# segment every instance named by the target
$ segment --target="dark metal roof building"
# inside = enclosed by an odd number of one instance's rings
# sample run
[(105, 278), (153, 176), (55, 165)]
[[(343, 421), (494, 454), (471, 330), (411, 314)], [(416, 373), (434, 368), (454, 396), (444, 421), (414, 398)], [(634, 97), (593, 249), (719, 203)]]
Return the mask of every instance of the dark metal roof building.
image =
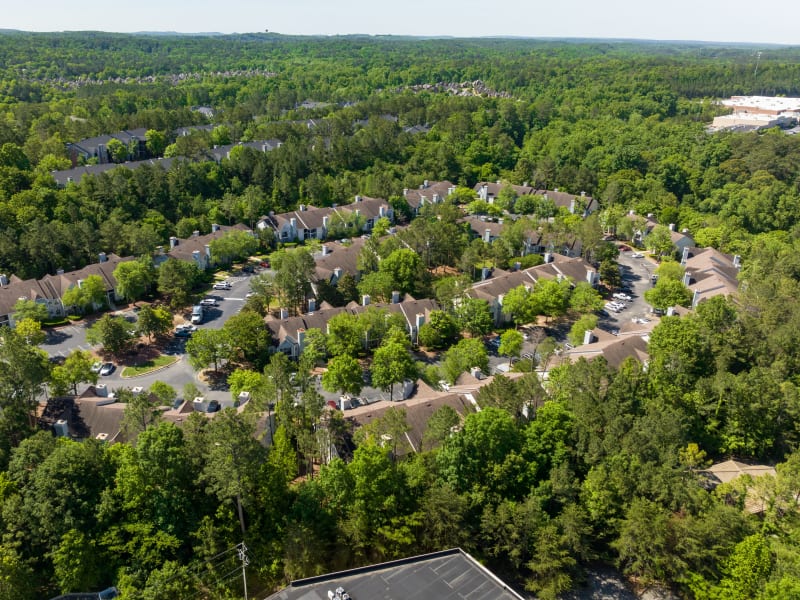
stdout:
[(443, 551), (296, 581), (288, 587), (265, 600), (328, 600), (332, 598), (347, 598), (354, 600), (523, 600), (521, 596), (460, 548)]

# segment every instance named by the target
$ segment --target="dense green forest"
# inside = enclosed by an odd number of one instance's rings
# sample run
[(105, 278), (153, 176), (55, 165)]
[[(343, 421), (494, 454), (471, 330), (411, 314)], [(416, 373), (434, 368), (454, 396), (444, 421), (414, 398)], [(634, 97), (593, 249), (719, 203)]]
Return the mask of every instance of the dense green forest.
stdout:
[[(255, 440), (259, 413), (224, 411), (211, 421), (194, 414), (181, 427), (157, 421), (151, 407), (139, 405), (129, 424), (139, 434), (135, 445), (64, 441), (33, 427), (28, 410), (53, 374), (25, 331), (0, 331), (0, 554), (0, 598), (19, 599), (118, 585), (125, 598), (240, 598), (235, 545), (245, 539), (254, 587), (266, 592), (293, 578), (460, 545), (518, 585), (549, 599), (580, 582), (585, 569), (599, 562), (613, 564), (637, 583), (664, 582), (688, 598), (800, 598), (800, 428), (800, 307), (800, 138), (777, 130), (743, 134), (705, 132), (720, 108), (713, 100), (733, 94), (800, 95), (800, 49), (765, 49), (756, 73), (754, 48), (689, 44), (377, 38), (296, 38), (270, 34), (206, 37), (4, 33), (0, 35), (0, 272), (30, 278), (95, 262), (98, 252), (145, 256), (172, 236), (210, 230), (211, 224), (253, 223), (258, 216), (298, 205), (346, 203), (357, 193), (386, 198), (402, 210), (402, 191), (433, 179), (465, 185), (497, 180), (590, 194), (600, 200), (599, 224), (612, 231), (630, 209), (689, 230), (699, 245), (742, 255), (741, 297), (708, 301), (690, 316), (665, 318), (651, 336), (649, 365), (630, 362), (614, 371), (601, 359), (556, 368), (544, 388), (533, 374), (513, 382), (500, 377), (477, 395), (482, 410), (460, 420), (444, 409), (430, 420), (423, 451), (380, 446), (386, 434), (397, 440), (407, 426), (399, 409), (352, 438), (345, 422), (326, 414), (309, 378), (316, 359), (311, 351), (295, 366), (278, 354), (254, 377), (254, 406), (275, 411), (278, 427), (269, 450)], [(202, 132), (175, 143), (182, 158), (169, 168), (118, 169), (59, 189), (49, 172), (70, 167), (65, 143), (139, 126), (173, 139), (174, 128), (207, 123), (197, 105), (214, 107), (214, 125), (225, 127), (234, 141), (280, 138), (283, 146), (266, 154), (244, 149), (219, 163), (198, 159), (214, 141)], [(778, 477), (736, 482), (707, 491), (697, 470), (728, 456), (777, 464)], [(448, 241), (433, 264), (458, 265), (470, 248), (451, 232), (448, 205), (413, 222), (408, 236), (426, 228)], [(347, 452), (319, 469), (322, 428)], [(743, 510), (748, 496), (765, 506), (759, 517)]]

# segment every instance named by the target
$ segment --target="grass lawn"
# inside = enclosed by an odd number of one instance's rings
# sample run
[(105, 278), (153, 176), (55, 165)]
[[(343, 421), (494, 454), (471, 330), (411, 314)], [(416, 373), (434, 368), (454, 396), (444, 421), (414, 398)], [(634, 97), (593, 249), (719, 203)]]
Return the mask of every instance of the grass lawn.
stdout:
[(133, 377), (146, 374), (157, 369), (170, 365), (178, 361), (178, 357), (166, 355), (161, 355), (153, 359), (148, 360), (137, 365), (131, 366), (127, 366), (122, 370), (121, 377)]

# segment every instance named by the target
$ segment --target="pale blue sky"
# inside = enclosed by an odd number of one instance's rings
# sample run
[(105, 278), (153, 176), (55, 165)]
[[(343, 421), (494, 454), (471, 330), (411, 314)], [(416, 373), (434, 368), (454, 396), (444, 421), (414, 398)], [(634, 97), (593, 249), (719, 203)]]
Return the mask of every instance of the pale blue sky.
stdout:
[(33, 31), (96, 30), (112, 31), (245, 32), (268, 30), (288, 34), (348, 34), (352, 33), (413, 35), (567, 37), (622, 38), (800, 44), (800, 2), (785, 2), (756, 9), (759, 4), (743, 0), (511, 0), (280, 0), (108, 0), (0, 0), (0, 27)]

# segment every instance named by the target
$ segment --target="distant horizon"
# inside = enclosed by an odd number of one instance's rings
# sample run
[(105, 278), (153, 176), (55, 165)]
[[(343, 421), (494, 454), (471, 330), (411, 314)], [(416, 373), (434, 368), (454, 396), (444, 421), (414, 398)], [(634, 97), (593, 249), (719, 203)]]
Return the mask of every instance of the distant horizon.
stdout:
[(36, 33), (100, 32), (129, 34), (222, 35), (246, 34), (269, 31), (289, 36), (347, 36), (351, 35), (437, 38), (512, 38), (554, 40), (604, 40), (795, 46), (800, 45), (800, 35), (796, 26), (800, 19), (800, 5), (784, 7), (780, 13), (755, 10), (743, 0), (697, 2), (693, 0), (674, 0), (668, 5), (651, 6), (632, 0), (608, 0), (603, 3), (591, 3), (584, 0), (563, 0), (557, 3), (540, 3), (535, 0), (496, 0), (489, 6), (477, 0), (413, 0), (383, 5), (365, 0), (348, 0), (342, 6), (322, 0), (297, 0), (292, 3), (266, 1), (255, 5), (247, 0), (227, 0), (224, 11), (208, 0), (140, 0), (132, 6), (102, 4), (93, 0), (32, 0), (4, 11), (5, 29)]
[(496, 34), (492, 35), (407, 34), (397, 33), (366, 33), (362, 32), (342, 33), (290, 33), (275, 31), (233, 31), (229, 32), (211, 31), (142, 30), (138, 31), (123, 31), (92, 29), (38, 30), (10, 28), (0, 28), (0, 33), (65, 34), (96, 33), (139, 36), (218, 37), (252, 35), (273, 35), (287, 37), (330, 38), (342, 37), (401, 38), (428, 40), (491, 40), (495, 39), (514, 40), (584, 42), (662, 43), (673, 44), (727, 46), (771, 46), (784, 48), (799, 47), (800, 43), (764, 42), (755, 42), (727, 40), (679, 39), (653, 38), (601, 37), (591, 36), (545, 36)]

